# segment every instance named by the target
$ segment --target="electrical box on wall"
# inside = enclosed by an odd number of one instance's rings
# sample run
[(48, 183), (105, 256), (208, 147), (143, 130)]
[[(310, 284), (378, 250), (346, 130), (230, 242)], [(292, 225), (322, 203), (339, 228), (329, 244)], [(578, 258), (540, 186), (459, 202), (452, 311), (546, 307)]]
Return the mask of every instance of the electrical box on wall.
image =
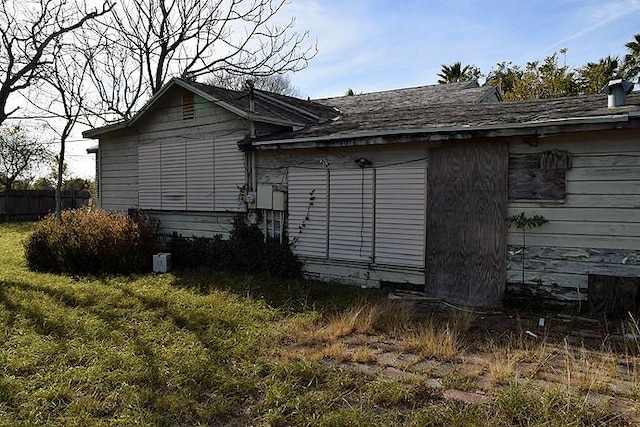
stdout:
[(282, 191), (273, 191), (272, 198), (272, 205), (273, 205), (272, 209), (278, 211), (284, 211), (286, 206), (286, 193)]
[(272, 185), (258, 185), (257, 192), (257, 209), (273, 209), (273, 189)]

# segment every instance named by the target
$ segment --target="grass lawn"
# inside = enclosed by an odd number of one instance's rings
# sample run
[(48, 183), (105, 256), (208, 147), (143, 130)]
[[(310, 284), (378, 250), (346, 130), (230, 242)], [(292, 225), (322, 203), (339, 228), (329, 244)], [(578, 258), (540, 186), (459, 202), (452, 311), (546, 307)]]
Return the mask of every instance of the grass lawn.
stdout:
[(530, 339), (523, 329), (488, 331), (485, 316), (463, 312), (437, 313), (406, 303), (390, 302), (379, 292), (332, 285), (247, 277), (234, 277), (197, 272), (129, 277), (88, 278), (32, 273), (25, 268), (21, 242), (32, 226), (0, 224), (0, 425), (364, 425), (444, 425), (639, 425), (640, 362), (635, 341), (611, 349), (604, 335), (600, 349), (592, 349), (563, 340)]

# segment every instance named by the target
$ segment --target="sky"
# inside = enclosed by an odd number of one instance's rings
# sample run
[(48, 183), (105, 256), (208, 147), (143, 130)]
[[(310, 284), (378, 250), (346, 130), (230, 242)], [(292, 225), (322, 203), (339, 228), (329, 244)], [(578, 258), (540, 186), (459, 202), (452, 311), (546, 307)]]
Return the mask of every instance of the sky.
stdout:
[[(438, 83), (437, 77), (442, 65), (459, 61), (477, 66), (486, 74), (498, 63), (505, 61), (524, 66), (528, 61), (541, 60), (562, 48), (568, 48), (566, 56), (560, 56), (560, 63), (575, 68), (608, 55), (624, 56), (625, 46), (640, 30), (640, 0), (489, 0), (483, 1), (461, 0), (450, 1), (442, 0), (290, 0), (278, 18), (283, 23), (294, 17), (296, 32), (309, 31), (309, 40), (317, 43), (318, 53), (305, 69), (290, 76), (292, 83), (304, 97), (319, 98), (343, 95), (348, 88), (362, 93)], [(94, 172), (93, 155), (87, 155), (85, 150), (96, 142), (75, 141), (69, 144), (69, 164), (72, 175), (93, 178)]]

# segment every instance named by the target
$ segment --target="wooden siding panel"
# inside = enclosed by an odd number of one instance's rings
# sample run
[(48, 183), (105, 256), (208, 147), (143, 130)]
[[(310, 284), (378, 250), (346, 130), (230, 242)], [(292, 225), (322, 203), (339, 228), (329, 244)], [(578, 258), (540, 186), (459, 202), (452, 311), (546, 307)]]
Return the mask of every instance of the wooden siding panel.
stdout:
[[(100, 140), (99, 146), (100, 170), (100, 207), (109, 210), (125, 210), (138, 207), (138, 159), (137, 139), (132, 136), (118, 138), (107, 138)], [(121, 162), (112, 159), (124, 159), (127, 161)]]
[(138, 150), (139, 168), (139, 179), (138, 183), (139, 201), (139, 207), (142, 209), (161, 209), (161, 192), (162, 178), (160, 164), (161, 166), (161, 154), (159, 144), (144, 144), (139, 146)]
[(360, 169), (358, 170), (336, 170), (330, 171), (329, 222), (329, 259), (364, 261), (372, 261), (373, 196), (373, 171), (369, 169)]
[(191, 141), (187, 143), (186, 182), (186, 196), (187, 198), (186, 209), (196, 211), (214, 211), (214, 152), (213, 141), (209, 140), (203, 140), (201, 141)]
[(289, 179), (288, 192), (288, 235), (294, 252), (300, 256), (326, 258), (327, 252), (328, 224), (327, 220), (328, 208), (328, 173), (325, 169), (319, 170), (289, 168), (288, 175)]
[[(553, 287), (578, 290), (566, 295), (558, 291), (559, 298), (576, 300), (585, 298), (589, 274), (637, 276), (640, 272), (635, 262), (640, 242), (640, 149), (636, 138), (617, 137), (623, 133), (608, 134), (612, 139), (603, 138), (600, 134), (586, 135), (585, 139), (573, 138), (555, 138), (553, 144), (546, 142), (536, 147), (519, 144), (512, 144), (509, 151), (534, 153), (557, 148), (571, 153), (573, 168), (567, 172), (567, 197), (562, 203), (517, 201), (509, 203), (509, 216), (524, 212), (526, 216), (542, 215), (550, 221), (541, 227), (527, 232), (527, 244), (525, 266), (525, 288), (535, 294), (554, 295)], [(518, 284), (522, 282), (522, 265), (519, 256), (509, 256), (509, 267), (508, 280)], [(508, 237), (511, 253), (520, 250), (522, 243), (521, 232), (511, 228)], [(616, 254), (606, 258), (603, 254)]]
[(169, 210), (186, 210), (186, 145), (184, 141), (176, 140), (178, 141), (163, 141), (161, 144), (161, 168), (162, 172), (161, 197), (161, 208)]
[(394, 167), (380, 168), (376, 170), (375, 256), (375, 264), (387, 264), (407, 266), (423, 267), (425, 262), (426, 190), (426, 167)]
[(242, 188), (245, 184), (245, 162), (244, 153), (239, 150), (237, 143), (240, 138), (236, 135), (235, 137), (227, 137), (214, 140), (214, 171), (215, 193), (215, 209), (218, 211), (230, 211), (235, 212), (244, 210), (244, 204), (240, 202), (238, 198)]

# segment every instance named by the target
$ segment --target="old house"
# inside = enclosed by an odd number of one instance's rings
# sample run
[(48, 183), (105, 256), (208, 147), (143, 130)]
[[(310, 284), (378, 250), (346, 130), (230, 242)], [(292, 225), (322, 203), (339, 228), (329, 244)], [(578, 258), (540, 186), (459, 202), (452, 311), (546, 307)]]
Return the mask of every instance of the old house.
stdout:
[[(294, 251), (303, 259), (308, 276), (376, 287), (383, 282), (422, 285), (428, 295), (456, 303), (498, 306), (506, 290), (574, 301), (586, 301), (590, 283), (605, 275), (613, 285), (637, 291), (635, 279), (640, 272), (640, 96), (619, 83), (611, 85), (610, 103), (604, 95), (521, 102), (501, 102), (496, 90), (471, 83), (429, 86), (311, 101), (306, 101), (256, 90), (232, 91), (175, 79), (129, 121), (89, 131), (84, 136), (98, 139), (97, 162), (100, 206), (107, 209), (147, 209), (159, 217), (166, 232), (208, 236), (229, 231), (230, 218), (238, 212), (256, 213), (266, 234), (281, 236), (285, 228)], [(509, 228), (506, 218), (519, 214), (543, 216), (549, 223), (527, 231), (523, 278), (521, 229)]]

